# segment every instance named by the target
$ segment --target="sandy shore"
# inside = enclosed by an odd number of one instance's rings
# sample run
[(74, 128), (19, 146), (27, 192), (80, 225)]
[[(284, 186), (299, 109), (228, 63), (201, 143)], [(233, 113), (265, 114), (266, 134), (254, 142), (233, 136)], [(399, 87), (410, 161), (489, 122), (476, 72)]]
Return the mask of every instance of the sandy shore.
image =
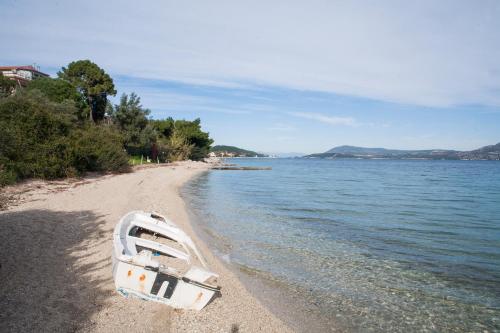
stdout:
[[(0, 332), (13, 331), (63, 332), (74, 331), (111, 332), (286, 332), (290, 330), (255, 299), (244, 287), (234, 274), (223, 265), (194, 234), (184, 203), (179, 194), (179, 187), (192, 177), (206, 170), (209, 166), (205, 163), (187, 162), (176, 165), (143, 169), (127, 174), (96, 177), (74, 182), (33, 182), (22, 187), (19, 203), (0, 213), (0, 265)], [(175, 310), (157, 303), (123, 298), (115, 292), (111, 268), (112, 231), (119, 218), (128, 211), (137, 210), (162, 212), (190, 234), (206, 258), (212, 270), (220, 274), (219, 282), (222, 288), (222, 295), (200, 312)]]

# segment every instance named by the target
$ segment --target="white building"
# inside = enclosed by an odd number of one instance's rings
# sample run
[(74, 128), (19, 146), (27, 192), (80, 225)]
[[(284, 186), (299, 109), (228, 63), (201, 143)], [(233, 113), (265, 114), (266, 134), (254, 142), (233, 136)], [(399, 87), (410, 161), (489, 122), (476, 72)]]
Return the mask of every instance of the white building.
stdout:
[(49, 75), (41, 72), (40, 73), (39, 69), (33, 66), (0, 66), (0, 71), (3, 75), (3, 76), (11, 79), (16, 81), (17, 85), (21, 87), (25, 87), (28, 83), (30, 81), (37, 78), (42, 77), (49, 77)]

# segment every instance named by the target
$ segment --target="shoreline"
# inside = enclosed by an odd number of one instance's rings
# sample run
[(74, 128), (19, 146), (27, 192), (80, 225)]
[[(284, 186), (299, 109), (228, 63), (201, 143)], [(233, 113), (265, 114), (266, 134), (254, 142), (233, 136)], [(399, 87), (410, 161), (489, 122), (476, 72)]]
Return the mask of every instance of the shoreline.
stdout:
[(320, 313), (317, 304), (309, 302), (302, 297), (306, 290), (297, 291), (300, 287), (296, 285), (290, 285), (286, 282), (275, 278), (270, 273), (256, 270), (233, 261), (230, 257), (231, 240), (217, 233), (206, 225), (206, 218), (200, 215), (200, 210), (192, 200), (196, 195), (192, 189), (199, 187), (196, 183), (197, 178), (204, 177), (206, 173), (200, 173), (193, 177), (181, 187), (181, 196), (190, 209), (188, 209), (190, 220), (194, 227), (194, 231), (204, 244), (208, 245), (209, 251), (230, 271), (237, 277), (247, 290), (252, 290), (251, 294), (258, 300), (273, 314), (295, 332), (332, 332), (343, 331), (339, 325), (331, 320), (325, 320), (324, 313)]
[[(37, 185), (21, 194), (21, 200), (9, 209), (0, 213), (0, 225), (5, 232), (0, 235), (3, 257), (0, 269), (0, 278), (5, 281), (0, 288), (0, 303), (2, 310), (0, 330), (11, 331), (54, 330), (92, 332), (144, 331), (183, 332), (197, 331), (202, 332), (287, 332), (292, 330), (279, 319), (248, 291), (240, 279), (215, 256), (204, 241), (197, 234), (180, 193), (181, 187), (192, 178), (209, 169), (209, 164), (198, 162), (181, 162), (175, 164), (136, 170), (132, 173), (85, 178), (78, 182), (48, 182), (34, 181)], [(171, 219), (192, 237), (213, 271), (220, 275), (221, 297), (216, 298), (199, 312), (173, 309), (158, 303), (124, 298), (115, 292), (111, 269), (112, 231), (119, 218), (129, 210), (159, 211)]]

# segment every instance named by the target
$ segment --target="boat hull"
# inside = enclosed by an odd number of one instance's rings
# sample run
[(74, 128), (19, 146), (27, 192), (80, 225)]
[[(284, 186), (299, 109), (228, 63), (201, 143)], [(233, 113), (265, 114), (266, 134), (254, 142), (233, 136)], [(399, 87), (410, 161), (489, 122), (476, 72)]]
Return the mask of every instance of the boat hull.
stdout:
[(116, 261), (114, 269), (114, 277), (116, 289), (119, 293), (126, 297), (135, 297), (147, 300), (159, 302), (176, 308), (183, 309), (200, 310), (207, 305), (217, 291), (208, 289), (202, 286), (188, 282), (178, 277), (160, 272), (157, 272), (120, 261)]

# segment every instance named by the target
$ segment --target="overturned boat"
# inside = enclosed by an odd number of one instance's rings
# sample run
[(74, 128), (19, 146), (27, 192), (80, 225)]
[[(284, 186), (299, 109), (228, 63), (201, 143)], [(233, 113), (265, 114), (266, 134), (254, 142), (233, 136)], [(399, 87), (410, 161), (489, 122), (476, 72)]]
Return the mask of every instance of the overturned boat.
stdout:
[(113, 240), (114, 244), (113, 259), (113, 275), (117, 291), (126, 297), (133, 296), (166, 304), (175, 308), (201, 310), (221, 288), (217, 286), (217, 279), (218, 275), (208, 270), (206, 263), (189, 236), (182, 231), (179, 227), (165, 217), (155, 213), (148, 213), (140, 211), (132, 211), (122, 217), (114, 230)]

